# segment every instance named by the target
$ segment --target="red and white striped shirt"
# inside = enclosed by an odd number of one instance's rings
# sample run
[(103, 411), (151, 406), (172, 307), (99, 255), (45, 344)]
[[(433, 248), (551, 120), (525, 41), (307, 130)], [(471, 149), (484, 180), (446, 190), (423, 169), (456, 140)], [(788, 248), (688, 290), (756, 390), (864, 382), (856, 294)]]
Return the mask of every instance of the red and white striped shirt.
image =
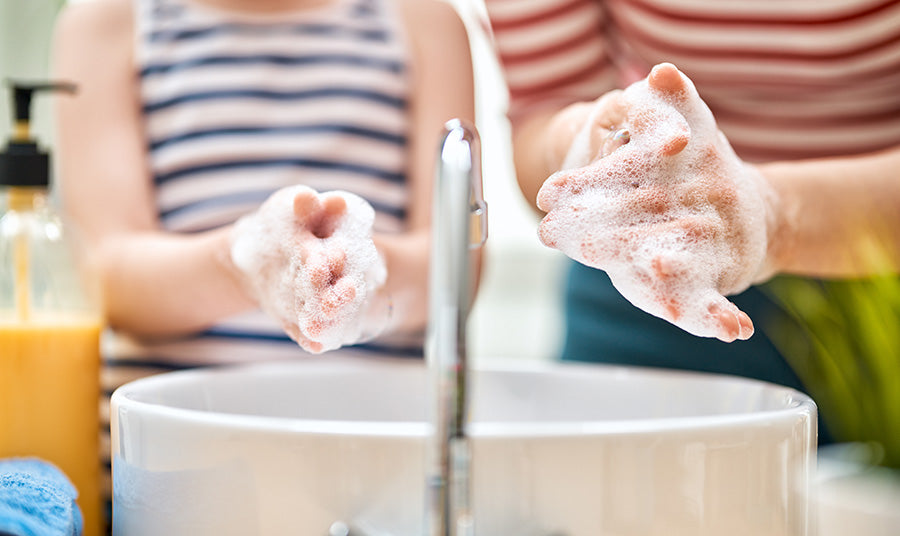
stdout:
[(615, 87), (622, 87), (646, 75), (654, 64), (669, 60), (691, 78), (740, 156), (751, 161), (854, 154), (900, 145), (900, 0), (485, 0), (496, 45), (510, 90), (510, 115), (514, 120), (532, 106), (592, 99)]

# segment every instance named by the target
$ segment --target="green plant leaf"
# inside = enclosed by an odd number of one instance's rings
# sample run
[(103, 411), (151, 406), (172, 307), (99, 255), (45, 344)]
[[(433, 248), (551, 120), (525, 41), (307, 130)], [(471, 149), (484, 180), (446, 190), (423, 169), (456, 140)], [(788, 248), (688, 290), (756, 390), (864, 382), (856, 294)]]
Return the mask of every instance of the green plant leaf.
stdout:
[(891, 275), (858, 280), (822, 281), (792, 277), (777, 278), (764, 287), (774, 302), (780, 306), (783, 314), (763, 327), (767, 334), (801, 379), (819, 406), (826, 422), (840, 441), (876, 442), (884, 454), (881, 463), (900, 468), (900, 279)]

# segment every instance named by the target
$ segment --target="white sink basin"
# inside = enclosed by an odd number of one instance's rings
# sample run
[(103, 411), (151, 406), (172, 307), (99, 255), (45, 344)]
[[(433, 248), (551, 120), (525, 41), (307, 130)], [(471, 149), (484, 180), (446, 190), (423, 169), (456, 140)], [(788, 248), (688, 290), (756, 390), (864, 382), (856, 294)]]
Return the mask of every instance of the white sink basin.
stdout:
[[(816, 408), (807, 396), (785, 388), (737, 378), (588, 365), (546, 364), (513, 367), (503, 363), (473, 370), (472, 434), (475, 535), (484, 536), (809, 535), (809, 489), (815, 462)], [(426, 383), (424, 364), (407, 360), (354, 360), (320, 357), (282, 364), (172, 373), (133, 382), (117, 390), (112, 399), (115, 536), (204, 535), (326, 536), (333, 522), (341, 520), (368, 536), (419, 536), (423, 533)]]

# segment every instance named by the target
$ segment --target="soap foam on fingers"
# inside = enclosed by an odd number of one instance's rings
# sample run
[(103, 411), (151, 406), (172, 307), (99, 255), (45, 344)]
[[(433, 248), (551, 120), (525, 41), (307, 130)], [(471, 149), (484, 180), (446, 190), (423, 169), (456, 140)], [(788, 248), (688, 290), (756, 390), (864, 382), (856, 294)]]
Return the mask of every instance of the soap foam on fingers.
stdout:
[(327, 280), (308, 278), (302, 282), (300, 293), (307, 298), (298, 316), (298, 322), (304, 335), (322, 344), (322, 351), (330, 350), (359, 340), (365, 328), (363, 319), (366, 303), (386, 280), (386, 267), (371, 238), (375, 210), (361, 198), (347, 192), (331, 192), (327, 195), (336, 196), (343, 200), (346, 208), (330, 236), (321, 239), (321, 251), (340, 255), (343, 260), (338, 271), (333, 270), (334, 266), (325, 255), (319, 262), (324, 263), (332, 275)]
[(365, 321), (368, 304), (386, 281), (386, 267), (372, 240), (374, 210), (365, 200), (348, 192), (337, 191), (320, 194), (305, 186), (295, 186), (280, 190), (271, 196), (258, 211), (239, 220), (233, 228), (231, 253), (232, 261), (243, 275), (248, 287), (263, 309), (286, 326), (284, 330), (306, 350), (317, 353), (357, 342), (366, 330)]
[[(539, 227), (540, 240), (580, 262), (607, 271), (615, 287), (638, 308), (670, 321), (696, 335), (731, 340), (752, 335), (752, 321), (723, 296), (745, 290), (763, 271), (767, 245), (766, 215), (768, 188), (759, 173), (739, 160), (717, 127), (714, 118), (689, 79), (668, 63), (653, 68), (648, 78), (627, 87), (618, 97), (625, 112), (620, 124), (609, 127), (611, 132), (628, 132), (627, 141), (604, 145), (611, 152), (579, 168), (557, 172), (546, 181), (538, 195), (539, 207), (549, 212)], [(579, 133), (569, 154), (583, 157), (593, 151), (584, 149), (586, 132)], [(608, 111), (594, 109), (589, 123)], [(598, 106), (610, 102), (599, 99)]]

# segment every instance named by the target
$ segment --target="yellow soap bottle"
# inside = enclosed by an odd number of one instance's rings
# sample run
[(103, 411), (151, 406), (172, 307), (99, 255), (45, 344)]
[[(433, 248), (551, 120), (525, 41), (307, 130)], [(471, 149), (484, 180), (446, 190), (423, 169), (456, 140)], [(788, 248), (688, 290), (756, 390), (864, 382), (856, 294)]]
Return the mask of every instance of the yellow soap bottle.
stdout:
[(16, 122), (11, 140), (0, 154), (0, 457), (35, 456), (53, 463), (68, 476), (79, 492), (78, 502), (84, 517), (84, 536), (100, 536), (101, 516), (98, 417), (101, 315), (88, 285), (74, 260), (66, 230), (49, 197), (50, 156), (40, 148), (29, 132), (30, 101), (34, 92), (72, 88), (61, 84), (13, 84)]

